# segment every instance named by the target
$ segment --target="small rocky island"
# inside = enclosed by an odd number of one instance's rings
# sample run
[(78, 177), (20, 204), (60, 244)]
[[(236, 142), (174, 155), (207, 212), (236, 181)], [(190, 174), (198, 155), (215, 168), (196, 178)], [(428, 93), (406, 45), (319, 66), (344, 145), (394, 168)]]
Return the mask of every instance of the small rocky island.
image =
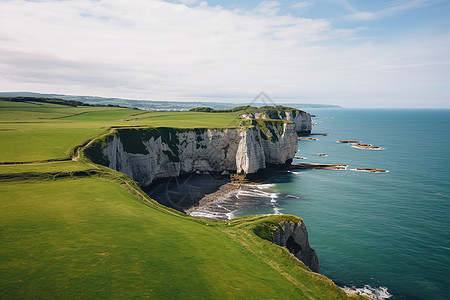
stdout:
[(314, 141), (319, 140), (317, 138), (303, 137), (298, 137), (298, 140), (309, 140)]
[(383, 150), (384, 148), (377, 146), (375, 146), (371, 144), (362, 144), (358, 143), (351, 146), (354, 148), (364, 149), (375, 150)]
[(363, 141), (353, 140), (340, 140), (336, 142), (341, 143), (356, 144), (360, 143)]
[(296, 169), (300, 170), (305, 169), (317, 169), (336, 170), (346, 170), (348, 166), (344, 164), (328, 164), (308, 163), (300, 163), (298, 164), (292, 164), (290, 167), (291, 170), (295, 170)]
[(354, 148), (362, 149), (375, 150), (383, 150), (384, 148), (377, 146), (371, 145), (373, 144), (363, 143), (362, 141), (354, 140), (339, 140), (338, 143), (344, 143), (349, 144)]
[(354, 170), (359, 171), (360, 171), (372, 173), (384, 173), (388, 172), (387, 170), (375, 168), (357, 168)]

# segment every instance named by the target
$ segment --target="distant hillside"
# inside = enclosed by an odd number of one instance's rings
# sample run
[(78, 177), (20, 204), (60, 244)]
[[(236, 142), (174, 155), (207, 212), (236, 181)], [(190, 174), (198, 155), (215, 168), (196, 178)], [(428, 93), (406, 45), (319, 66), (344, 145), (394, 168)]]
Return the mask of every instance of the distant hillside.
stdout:
[[(139, 108), (149, 110), (187, 110), (198, 107), (210, 107), (216, 109), (223, 109), (232, 108), (238, 106), (243, 103), (208, 102), (192, 102), (170, 101), (137, 100), (116, 98), (107, 98), (92, 96), (62, 95), (64, 94), (47, 94), (28, 92), (0, 92), (0, 97), (28, 97), (51, 98), (56, 98), (73, 101), (80, 101), (86, 103), (98, 105), (109, 105)], [(292, 107), (301, 109), (312, 108), (340, 108), (336, 105), (317, 104), (297, 103), (280, 103), (280, 105), (286, 105)], [(262, 106), (267, 105), (266, 103), (251, 103), (255, 106)]]

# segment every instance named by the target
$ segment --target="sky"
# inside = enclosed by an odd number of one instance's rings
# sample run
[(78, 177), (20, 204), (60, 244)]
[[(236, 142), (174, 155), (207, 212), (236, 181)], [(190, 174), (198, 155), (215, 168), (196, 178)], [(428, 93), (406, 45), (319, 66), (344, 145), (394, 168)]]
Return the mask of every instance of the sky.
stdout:
[(331, 104), (349, 107), (423, 108), (450, 108), (450, 0), (337, 0), (283, 1), (231, 0), (227, 1), (175, 0), (168, 1), (156, 0), (0, 0), (0, 92), (23, 91), (152, 100), (205, 101), (248, 103), (263, 90), (277, 103), (300, 103)]

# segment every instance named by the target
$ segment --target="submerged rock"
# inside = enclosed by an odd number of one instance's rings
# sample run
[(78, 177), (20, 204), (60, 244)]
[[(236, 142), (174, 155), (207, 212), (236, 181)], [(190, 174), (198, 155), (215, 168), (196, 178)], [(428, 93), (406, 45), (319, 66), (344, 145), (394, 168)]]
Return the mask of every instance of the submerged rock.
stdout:
[(388, 171), (384, 169), (372, 168), (357, 168), (355, 170), (357, 171), (361, 171), (373, 173), (384, 173), (388, 172)]
[(356, 144), (360, 143), (363, 141), (353, 140), (340, 140), (336, 142), (341, 143)]

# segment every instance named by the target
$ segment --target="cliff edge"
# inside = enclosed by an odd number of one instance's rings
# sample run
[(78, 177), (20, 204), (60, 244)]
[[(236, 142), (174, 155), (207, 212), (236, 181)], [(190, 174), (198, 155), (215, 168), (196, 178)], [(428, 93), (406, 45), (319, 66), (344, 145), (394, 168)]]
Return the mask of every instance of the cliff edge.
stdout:
[(252, 174), (269, 166), (290, 164), (298, 148), (296, 127), (294, 123), (281, 120), (245, 120), (240, 128), (214, 129), (183, 129), (163, 127), (151, 128), (116, 128), (110, 133), (96, 140), (86, 147), (84, 151), (85, 155), (94, 162), (126, 174), (143, 186), (151, 184), (155, 179), (169, 177), (198, 172), (202, 173), (213, 172), (234, 172), (244, 174)]
[(314, 272), (319, 273), (320, 269), (318, 258), (314, 249), (311, 248), (306, 227), (302, 219), (291, 215), (283, 215), (275, 216), (266, 216), (265, 219), (257, 221), (253, 226), (253, 232), (261, 238), (274, 243), (279, 246), (285, 247), (295, 257), (307, 266)]
[(275, 244), (286, 247), (295, 257), (301, 261), (313, 271), (319, 273), (320, 273), (320, 268), (318, 258), (316, 254), (315, 250), (310, 247), (307, 230), (305, 224), (302, 222), (282, 221), (277, 227), (273, 235), (273, 240)]
[(273, 107), (269, 108), (263, 107), (253, 112), (249, 112), (241, 114), (240, 118), (247, 119), (266, 119), (285, 120), (291, 122), (295, 124), (295, 130), (298, 135), (307, 135), (311, 133), (312, 128), (312, 124), (311, 115), (304, 111), (297, 109), (285, 107)]

